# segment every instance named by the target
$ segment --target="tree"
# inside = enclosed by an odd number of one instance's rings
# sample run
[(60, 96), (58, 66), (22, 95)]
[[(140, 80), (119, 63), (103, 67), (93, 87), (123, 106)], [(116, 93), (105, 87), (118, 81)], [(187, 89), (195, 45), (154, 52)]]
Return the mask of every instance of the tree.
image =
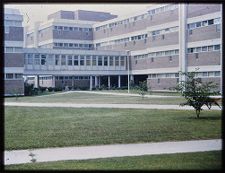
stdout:
[(147, 83), (146, 79), (145, 81), (140, 81), (138, 86), (137, 87), (137, 88), (139, 95), (143, 96), (141, 97), (144, 98), (144, 95), (145, 97), (147, 91), (148, 91)]
[(186, 103), (182, 103), (180, 104), (181, 106), (188, 105), (194, 107), (194, 108), (196, 112), (197, 118), (199, 118), (200, 113), (204, 104), (207, 106), (211, 95), (216, 95), (220, 93), (217, 90), (216, 92), (217, 85), (212, 82), (205, 82), (203, 83), (200, 78), (196, 78), (196, 72), (180, 72), (180, 75), (184, 75), (186, 77), (186, 81), (181, 81), (177, 86), (175, 89), (180, 92), (181, 92), (182, 96), (188, 101)]

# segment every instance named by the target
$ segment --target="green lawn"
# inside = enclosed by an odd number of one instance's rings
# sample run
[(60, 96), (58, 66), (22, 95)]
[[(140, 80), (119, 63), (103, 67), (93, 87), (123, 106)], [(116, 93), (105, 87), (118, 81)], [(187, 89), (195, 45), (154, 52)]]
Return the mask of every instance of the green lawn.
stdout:
[(217, 170), (222, 169), (222, 164), (221, 151), (212, 151), (208, 152), (186, 153), (174, 154), (156, 155), (152, 155), (129, 157), (121, 157), (117, 158), (97, 159), (76, 161), (62, 161), (42, 163), (33, 163), (18, 165), (13, 165), (5, 166), (6, 170), (48, 170), (106, 170)]
[(134, 109), (116, 109), (84, 108), (46, 108), (24, 107), (11, 107), (5, 106), (5, 150), (35, 148), (58, 147), (70, 146), (87, 145), (126, 143), (151, 142), (166, 141), (192, 140), (197, 139), (210, 139), (221, 138), (221, 111), (202, 111), (200, 119), (196, 119), (195, 111), (179, 110), (156, 110)]
[[(151, 95), (155, 95), (170, 96), (181, 96), (181, 94), (177, 92), (163, 92), (157, 91), (153, 91), (151, 92), (146, 92), (146, 94)], [(102, 92), (106, 92), (121, 93), (128, 93), (128, 90), (127, 89), (123, 90), (122, 89), (118, 90), (116, 89), (114, 90), (102, 90), (98, 91), (100, 90), (94, 90), (97, 91)], [(130, 94), (138, 94), (138, 90), (134, 89), (130, 89)]]
[(181, 102), (185, 102), (185, 99), (181, 97), (175, 98), (143, 98), (143, 99), (139, 96), (125, 96), (105, 95), (85, 93), (69, 93), (67, 94), (55, 95), (51, 95), (43, 97), (36, 97), (32, 96), (28, 97), (21, 97), (17, 100), (14, 98), (5, 98), (5, 101), (10, 102), (39, 102), (50, 103), (54, 102), (73, 103), (84, 103), (86, 104), (91, 103), (102, 104), (106, 103), (111, 104), (109, 103), (116, 104), (125, 104), (123, 103), (130, 104), (168, 104), (177, 105), (181, 103)]

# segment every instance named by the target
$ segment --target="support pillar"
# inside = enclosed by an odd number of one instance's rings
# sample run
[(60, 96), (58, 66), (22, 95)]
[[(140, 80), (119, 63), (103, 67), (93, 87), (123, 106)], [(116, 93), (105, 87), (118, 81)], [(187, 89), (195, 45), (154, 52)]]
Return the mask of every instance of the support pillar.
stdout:
[(98, 78), (99, 77), (95, 76), (95, 80), (94, 84), (95, 82), (95, 87), (97, 87), (98, 83)]
[(37, 79), (36, 86), (38, 89), (40, 85), (39, 84), (39, 75), (37, 75)]
[(98, 84), (100, 88), (101, 86), (101, 76), (97, 77), (99, 78), (98, 82), (100, 83)]
[(108, 89), (110, 89), (111, 88), (110, 77), (109, 75), (108, 77)]
[(90, 76), (90, 90), (92, 90), (92, 80), (93, 82), (92, 76)]
[(122, 76), (118, 75), (118, 88), (122, 87), (121, 86), (121, 77)]

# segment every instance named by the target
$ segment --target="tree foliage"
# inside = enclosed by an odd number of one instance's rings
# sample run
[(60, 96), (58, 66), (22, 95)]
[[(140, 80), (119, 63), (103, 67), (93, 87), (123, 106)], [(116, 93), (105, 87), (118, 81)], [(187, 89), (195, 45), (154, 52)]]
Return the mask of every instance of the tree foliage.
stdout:
[(181, 106), (188, 105), (194, 107), (196, 113), (198, 119), (203, 105), (208, 105), (209, 100), (211, 99), (210, 96), (219, 94), (220, 93), (216, 90), (218, 86), (212, 82), (202, 82), (200, 78), (194, 77), (196, 76), (196, 72), (184, 72), (186, 73), (180, 72), (180, 75), (184, 75), (186, 77), (186, 81), (181, 81), (177, 86), (175, 89), (180, 92), (181, 92), (182, 96), (188, 101), (186, 103), (182, 103), (180, 104)]
[(138, 86), (137, 87), (137, 88), (139, 95), (143, 96), (142, 97), (143, 99), (146, 94), (148, 90), (147, 83), (146, 79), (145, 81), (140, 81)]

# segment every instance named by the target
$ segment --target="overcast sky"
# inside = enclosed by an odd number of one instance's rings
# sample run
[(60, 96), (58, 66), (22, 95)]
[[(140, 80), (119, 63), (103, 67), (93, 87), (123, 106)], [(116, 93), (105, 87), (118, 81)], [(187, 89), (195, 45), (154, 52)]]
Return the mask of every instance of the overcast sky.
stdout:
[(20, 10), (20, 11), (24, 16), (24, 26), (28, 25), (32, 25), (33, 22), (38, 21), (46, 21), (47, 17), (47, 15), (55, 12), (61, 10), (69, 10), (74, 11), (79, 9), (82, 10), (98, 11), (109, 12), (116, 15), (121, 16), (138, 12), (139, 11), (143, 10), (152, 5), (152, 4), (148, 3), (144, 3), (140, 4), (136, 3), (134, 4), (130, 3), (126, 4), (112, 4), (108, 3), (96, 4), (98, 3), (92, 4), (81, 4), (77, 3), (77, 4), (34, 4), (20, 4), (22, 5), (16, 4), (5, 5), (6, 8), (15, 8)]

